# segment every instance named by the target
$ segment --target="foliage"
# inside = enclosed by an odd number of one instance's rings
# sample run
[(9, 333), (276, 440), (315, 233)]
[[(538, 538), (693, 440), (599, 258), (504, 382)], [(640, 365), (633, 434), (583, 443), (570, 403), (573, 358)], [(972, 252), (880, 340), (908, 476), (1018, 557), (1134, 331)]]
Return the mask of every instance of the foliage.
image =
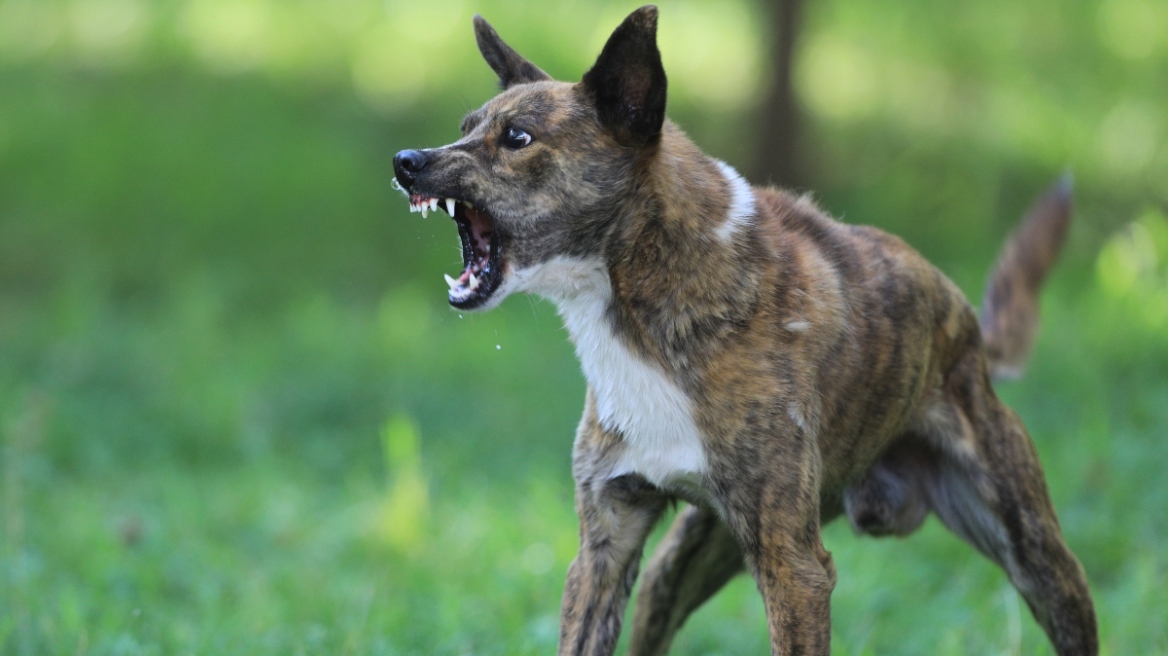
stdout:
[[(387, 184), (393, 151), (451, 140), (461, 114), (489, 96), (494, 81), (474, 51), (468, 17), (479, 10), (519, 49), (562, 78), (576, 77), (629, 6), (615, 4), (221, 0), (0, 0), (0, 653), (181, 654), (543, 654), (555, 646), (562, 576), (577, 547), (568, 454), (584, 386), (555, 312), (544, 302), (517, 297), (492, 314), (459, 316), (445, 308), (441, 272), (459, 266), (454, 231), (442, 218), (419, 219)], [(861, 3), (835, 0), (810, 6), (797, 73), (818, 200), (832, 212), (902, 234), (977, 297), (995, 249), (1030, 199), (1066, 165), (1077, 174), (1079, 209), (1069, 248), (1045, 296), (1043, 333), (1027, 378), (1000, 390), (1032, 429), (1069, 542), (1086, 565), (1097, 599), (1108, 654), (1168, 652), (1168, 478), (1168, 187), (1167, 6), (1152, 0), (1106, 2)], [(836, 653), (1050, 653), (1039, 631), (1001, 573), (933, 521), (904, 541), (859, 539), (838, 523), (825, 534), (841, 577), (833, 598)], [(761, 12), (751, 4), (662, 3), (661, 31), (673, 116), (711, 153), (739, 165), (749, 160), (751, 113), (765, 79)], [(695, 615), (674, 653), (762, 653), (766, 643), (760, 601), (744, 577)]]

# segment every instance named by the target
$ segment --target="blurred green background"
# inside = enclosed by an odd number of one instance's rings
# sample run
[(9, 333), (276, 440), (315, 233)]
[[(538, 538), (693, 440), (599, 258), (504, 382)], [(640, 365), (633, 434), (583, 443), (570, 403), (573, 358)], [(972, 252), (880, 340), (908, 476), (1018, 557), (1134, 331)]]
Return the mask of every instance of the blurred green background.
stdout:
[[(393, 152), (453, 141), (461, 115), (493, 94), (495, 79), (476, 52), (469, 18), (482, 12), (511, 44), (560, 79), (578, 79), (632, 4), (446, 0), (0, 0), (0, 654), (545, 654), (554, 651), (562, 577), (577, 545), (568, 454), (584, 388), (571, 348), (550, 305), (518, 296), (491, 314), (462, 316), (447, 309), (442, 274), (460, 266), (455, 230), (443, 216), (422, 220), (389, 185)], [(1067, 250), (1044, 296), (1044, 328), (1027, 378), (1000, 389), (1032, 429), (1068, 539), (1093, 582), (1107, 654), (1168, 654), (1168, 64), (1168, 4), (1161, 0), (1031, 1), (824, 0), (805, 6), (794, 62), (804, 186), (834, 215), (897, 232), (956, 279), (975, 303), (997, 247), (1034, 196), (1067, 166), (1076, 174), (1078, 208)], [(834, 600), (834, 654), (1048, 654), (1050, 648), (1002, 574), (932, 520), (906, 541), (857, 538), (840, 522), (825, 532), (840, 574)], [(773, 76), (765, 6), (750, 2), (661, 1), (660, 42), (670, 81), (669, 113), (710, 153), (750, 171), (763, 101)], [(743, 576), (692, 618), (675, 645), (676, 654), (765, 654), (765, 621), (752, 583)]]

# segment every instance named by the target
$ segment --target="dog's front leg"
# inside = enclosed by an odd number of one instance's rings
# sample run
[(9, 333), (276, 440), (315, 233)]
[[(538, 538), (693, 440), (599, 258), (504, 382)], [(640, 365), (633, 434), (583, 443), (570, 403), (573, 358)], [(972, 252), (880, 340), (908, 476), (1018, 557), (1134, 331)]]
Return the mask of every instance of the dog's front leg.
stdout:
[(764, 598), (773, 655), (813, 654), (827, 656), (830, 652), (830, 596), (835, 583), (835, 574), (829, 553), (824, 550), (818, 536), (818, 526), (814, 526), (814, 537), (796, 542), (781, 541), (759, 551), (755, 558), (756, 579)]
[(619, 438), (601, 430), (587, 409), (577, 438), (573, 465), (576, 481), (577, 510), (580, 522), (580, 552), (570, 566), (562, 604), (559, 655), (564, 656), (608, 656), (613, 654), (619, 636), (625, 608), (636, 576), (645, 540), (666, 506), (666, 497), (636, 474), (613, 476), (613, 465), (622, 447)]
[(762, 437), (758, 439), (742, 438), (732, 446), (733, 452), (718, 472), (725, 520), (742, 547), (745, 558), (764, 600), (773, 655), (786, 656), (797, 654), (827, 656), (830, 652), (830, 597), (836, 578), (831, 556), (823, 547), (820, 533), (819, 460), (815, 446), (802, 431), (794, 431), (789, 438)]

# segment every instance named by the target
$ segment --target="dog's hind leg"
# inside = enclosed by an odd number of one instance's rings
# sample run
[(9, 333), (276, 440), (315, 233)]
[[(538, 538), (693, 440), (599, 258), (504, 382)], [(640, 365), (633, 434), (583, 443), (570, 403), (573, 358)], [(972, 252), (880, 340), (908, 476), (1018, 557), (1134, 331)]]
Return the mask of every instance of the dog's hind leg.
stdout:
[(1034, 446), (1017, 415), (1000, 401), (988, 383), (981, 357), (972, 353), (953, 370), (945, 387), (945, 399), (933, 407), (928, 437), (937, 450), (935, 467), (927, 481), (929, 502), (946, 526), (1002, 566), (1061, 656), (1098, 654), (1096, 617), (1083, 569), (1063, 540)]
[(657, 547), (642, 576), (633, 616), (633, 627), (629, 656), (660, 656), (666, 654), (675, 635), (690, 614), (735, 576), (744, 570), (742, 552), (730, 532), (713, 511), (695, 506), (688, 506), (680, 511), (667, 533)]

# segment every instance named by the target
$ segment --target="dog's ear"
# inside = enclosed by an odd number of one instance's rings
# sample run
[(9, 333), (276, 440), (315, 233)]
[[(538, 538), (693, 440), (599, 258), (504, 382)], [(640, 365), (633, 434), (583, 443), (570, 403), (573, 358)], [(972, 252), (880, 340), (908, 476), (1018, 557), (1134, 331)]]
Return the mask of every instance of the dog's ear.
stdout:
[(549, 75), (520, 55), (503, 41), (491, 25), (477, 13), (473, 20), (477, 44), (484, 58), (498, 76), (501, 86), (505, 89), (517, 84), (551, 80)]
[(637, 146), (651, 143), (659, 137), (665, 114), (667, 80), (656, 41), (657, 9), (654, 5), (647, 5), (631, 13), (610, 37), (593, 67), (583, 76), (582, 85), (593, 96), (601, 123), (609, 129), (622, 144)]

